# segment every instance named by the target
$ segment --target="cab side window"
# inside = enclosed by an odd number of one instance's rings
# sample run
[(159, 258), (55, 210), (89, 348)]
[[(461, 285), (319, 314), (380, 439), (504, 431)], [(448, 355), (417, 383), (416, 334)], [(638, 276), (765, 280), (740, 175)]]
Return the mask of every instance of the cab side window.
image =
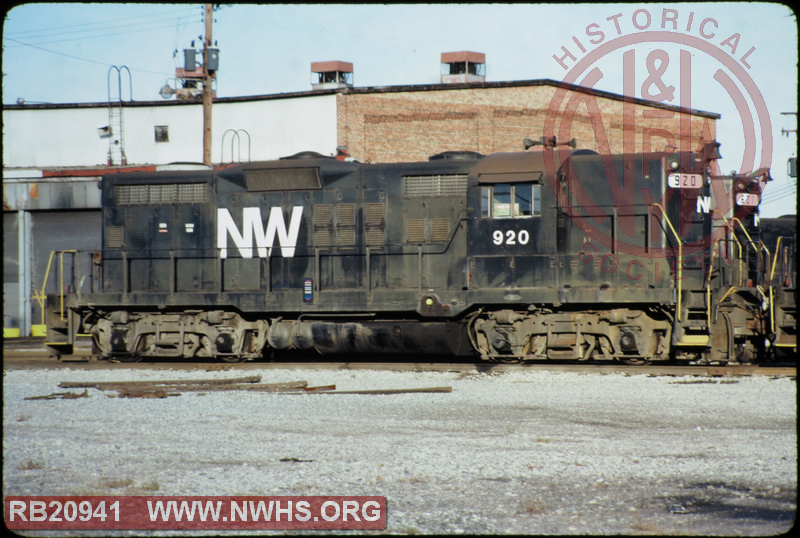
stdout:
[(524, 183), (500, 183), (489, 186), (481, 186), (481, 218), (527, 218), (541, 215), (541, 188), (540, 184)]

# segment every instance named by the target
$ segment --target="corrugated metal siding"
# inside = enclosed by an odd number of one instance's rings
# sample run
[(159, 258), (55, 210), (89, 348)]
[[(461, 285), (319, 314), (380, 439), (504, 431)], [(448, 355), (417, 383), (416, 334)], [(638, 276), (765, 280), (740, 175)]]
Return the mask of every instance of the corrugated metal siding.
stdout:
[(37, 182), (3, 182), (3, 198), (5, 210), (40, 210), (63, 209), (95, 209), (101, 207), (101, 191), (97, 187), (97, 178), (89, 181)]

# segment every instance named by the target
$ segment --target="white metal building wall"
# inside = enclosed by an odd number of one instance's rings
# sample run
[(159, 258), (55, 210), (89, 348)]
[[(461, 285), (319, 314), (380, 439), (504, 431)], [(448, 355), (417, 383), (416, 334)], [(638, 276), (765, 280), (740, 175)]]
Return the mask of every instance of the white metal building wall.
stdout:
[(13, 167), (36, 168), (94, 166), (107, 163), (108, 139), (100, 139), (96, 129), (108, 125), (108, 116), (107, 109), (103, 107), (92, 108), (22, 109), (3, 110), (3, 157), (4, 167)]
[[(212, 118), (212, 162), (231, 162), (231, 140), (235, 138), (230, 130), (240, 132), (233, 151), (237, 160), (268, 160), (307, 150), (329, 155), (335, 154), (337, 140), (336, 95), (332, 94), (214, 103)], [(3, 158), (5, 168), (44, 168), (106, 166), (109, 146), (107, 138), (99, 138), (98, 129), (109, 125), (107, 106), (66, 106), (55, 108), (8, 108), (3, 111)], [(180, 104), (173, 102), (139, 106), (123, 106), (124, 149), (128, 164), (166, 164), (172, 162), (202, 162), (202, 104)], [(169, 142), (155, 142), (155, 126), (167, 126)], [(247, 133), (249, 137), (250, 159), (247, 152)]]

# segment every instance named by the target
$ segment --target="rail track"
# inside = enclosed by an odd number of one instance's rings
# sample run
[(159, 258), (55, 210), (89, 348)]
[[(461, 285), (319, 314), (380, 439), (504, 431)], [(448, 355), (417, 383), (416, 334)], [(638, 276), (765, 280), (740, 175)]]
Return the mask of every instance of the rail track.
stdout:
[(191, 370), (195, 369), (216, 370), (288, 369), (297, 370), (375, 370), (398, 371), (435, 371), (469, 373), (496, 373), (541, 370), (559, 372), (667, 376), (692, 376), (710, 378), (748, 376), (796, 377), (796, 364), (740, 365), (711, 366), (707, 365), (633, 365), (588, 363), (570, 364), (553, 362), (518, 364), (491, 363), (471, 361), (452, 362), (452, 356), (439, 361), (432, 358), (424, 362), (409, 362), (404, 356), (398, 356), (397, 360), (385, 360), (377, 361), (366, 356), (363, 360), (344, 360), (340, 357), (325, 359), (315, 356), (299, 362), (296, 355), (287, 356), (287, 360), (258, 361), (230, 364), (211, 359), (203, 360), (181, 361), (163, 359), (121, 364), (97, 359), (91, 355), (91, 349), (87, 342), (76, 346), (76, 354), (56, 359), (48, 355), (40, 339), (26, 339), (4, 340), (3, 359), (4, 369), (70, 368), (75, 369), (102, 369), (117, 368)]

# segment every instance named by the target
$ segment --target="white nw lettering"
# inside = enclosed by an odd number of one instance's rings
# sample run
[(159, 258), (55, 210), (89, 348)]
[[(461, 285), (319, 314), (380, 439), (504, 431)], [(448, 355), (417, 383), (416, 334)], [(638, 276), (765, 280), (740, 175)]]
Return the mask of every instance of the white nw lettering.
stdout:
[(696, 213), (709, 213), (710, 211), (711, 200), (710, 196), (698, 196), (696, 203)]
[(299, 233), (303, 210), (303, 206), (294, 206), (291, 214), (288, 231), (284, 220), (283, 211), (280, 207), (272, 207), (267, 222), (266, 229), (263, 228), (263, 222), (260, 208), (256, 207), (242, 208), (242, 231), (240, 232), (228, 209), (218, 208), (218, 215), (217, 246), (220, 250), (220, 258), (227, 258), (227, 243), (229, 235), (243, 258), (253, 258), (253, 241), (255, 240), (258, 256), (262, 258), (270, 257), (276, 234), (281, 250), (282, 257), (293, 257)]

